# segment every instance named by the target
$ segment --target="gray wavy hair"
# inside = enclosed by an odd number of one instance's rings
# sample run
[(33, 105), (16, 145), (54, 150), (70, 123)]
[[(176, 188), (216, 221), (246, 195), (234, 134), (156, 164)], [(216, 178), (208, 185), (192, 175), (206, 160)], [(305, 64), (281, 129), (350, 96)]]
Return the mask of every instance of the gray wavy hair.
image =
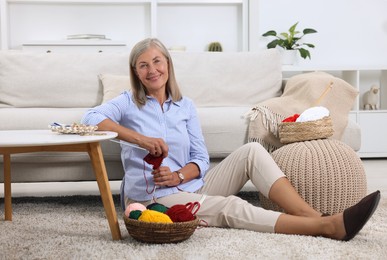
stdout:
[(182, 99), (182, 95), (176, 80), (174, 70), (173, 63), (169, 52), (166, 48), (161, 41), (155, 38), (147, 38), (137, 43), (132, 49), (129, 60), (130, 70), (130, 76), (131, 86), (134, 98), (136, 104), (139, 108), (146, 104), (147, 99), (146, 96), (147, 95), (145, 86), (141, 82), (136, 73), (136, 66), (137, 60), (141, 54), (150, 48), (154, 47), (161, 51), (167, 60), (168, 66), (169, 77), (166, 84), (166, 94), (174, 101), (178, 101)]

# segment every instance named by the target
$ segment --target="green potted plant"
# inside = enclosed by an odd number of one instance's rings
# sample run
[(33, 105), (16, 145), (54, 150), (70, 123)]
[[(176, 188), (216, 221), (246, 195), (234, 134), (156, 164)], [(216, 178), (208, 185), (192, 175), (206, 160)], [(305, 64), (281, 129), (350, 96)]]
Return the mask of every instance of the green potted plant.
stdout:
[(309, 50), (304, 47), (314, 48), (315, 46), (313, 44), (300, 42), (304, 36), (308, 34), (317, 33), (315, 29), (310, 28), (306, 28), (301, 32), (296, 30), (298, 22), (289, 28), (288, 32), (283, 32), (279, 34), (275, 31), (271, 30), (263, 34), (262, 36), (267, 37), (271, 36), (277, 38), (267, 44), (267, 48), (281, 47), (285, 50), (292, 50), (299, 51), (301, 57), (305, 59), (308, 58), (310, 59), (311, 57)]

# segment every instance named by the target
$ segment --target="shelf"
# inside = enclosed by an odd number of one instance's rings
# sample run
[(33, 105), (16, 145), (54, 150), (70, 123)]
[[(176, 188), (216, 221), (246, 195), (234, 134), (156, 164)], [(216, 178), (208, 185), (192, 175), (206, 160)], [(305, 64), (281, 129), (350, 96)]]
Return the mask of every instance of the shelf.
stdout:
[(357, 122), (360, 126), (362, 135), (361, 140), (361, 148), (359, 154), (363, 157), (387, 157), (387, 138), (384, 138), (385, 134), (387, 131), (387, 110), (382, 110), (380, 111), (362, 111), (358, 113), (357, 118)]
[(22, 50), (32, 52), (42, 52), (49, 53), (54, 52), (58, 53), (77, 52), (87, 53), (104, 52), (129, 52), (129, 51), (124, 42), (119, 42), (104, 40), (69, 40), (65, 41), (41, 41), (26, 43), (22, 45)]
[(329, 65), (321, 66), (307, 66), (287, 65), (283, 65), (282, 68), (283, 71), (287, 71), (292, 72), (290, 71), (296, 72), (305, 71), (356, 71), (377, 70), (387, 70), (387, 67), (372, 67), (359, 65), (343, 66), (327, 66)]
[[(142, 39), (149, 37), (159, 38), (170, 49), (176, 46), (185, 46), (187, 51), (206, 51), (209, 43), (213, 41), (218, 41), (222, 43), (224, 51), (248, 51), (249, 31), (249, 0), (114, 0), (1, 0), (0, 5), (0, 29), (1, 49), (21, 49), (23, 44), (32, 41), (61, 41), (65, 35), (85, 33), (103, 34), (115, 41), (124, 41), (129, 48)], [(192, 30), (187, 30), (187, 25), (195, 24)], [(209, 33), (207, 29), (210, 25), (212, 29)]]
[(164, 5), (172, 4), (186, 5), (184, 4), (191, 5), (197, 5), (195, 4), (202, 5), (204, 4), (209, 5), (207, 4), (215, 5), (236, 4), (242, 4), (246, 1), (242, 0), (220, 0), (222, 1), (216, 0), (158, 0), (157, 3), (157, 4)]
[[(285, 79), (298, 74), (316, 71), (323, 71), (331, 74), (346, 81), (358, 90), (359, 94), (352, 109), (349, 114), (349, 118), (357, 123), (361, 129), (361, 148), (358, 153), (362, 157), (387, 157), (387, 139), (383, 138), (387, 130), (387, 69), (384, 67), (367, 67), (329, 66), (323, 67), (287, 66), (283, 66), (283, 76)], [(377, 97), (378, 109), (374, 110), (364, 110), (364, 96), (373, 84), (379, 86), (379, 93)]]
[(27, 42), (23, 44), (23, 47), (30, 46), (82, 46), (126, 46), (125, 42), (112, 41), (108, 40), (65, 40), (63, 41), (39, 41)]
[(113, 0), (109, 1), (105, 0), (5, 0), (7, 3), (12, 4), (133, 4), (146, 3), (150, 3), (154, 1), (155, 0)]

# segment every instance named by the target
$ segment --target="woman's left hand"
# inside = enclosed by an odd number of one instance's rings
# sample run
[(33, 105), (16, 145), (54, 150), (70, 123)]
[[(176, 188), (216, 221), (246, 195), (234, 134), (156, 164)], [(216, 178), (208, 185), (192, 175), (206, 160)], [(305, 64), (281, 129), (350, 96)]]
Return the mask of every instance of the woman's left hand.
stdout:
[(160, 166), (160, 167), (152, 172), (155, 185), (162, 186), (177, 186), (180, 182), (180, 180), (175, 172), (171, 172), (170, 168), (167, 166)]

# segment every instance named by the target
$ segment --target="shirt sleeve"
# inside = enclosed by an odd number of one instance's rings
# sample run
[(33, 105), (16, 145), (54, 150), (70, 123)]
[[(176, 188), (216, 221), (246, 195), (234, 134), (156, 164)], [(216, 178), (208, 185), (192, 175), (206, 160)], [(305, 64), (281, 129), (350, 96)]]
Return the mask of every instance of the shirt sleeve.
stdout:
[(202, 132), (200, 123), (195, 106), (192, 101), (189, 108), (191, 116), (187, 123), (187, 128), (190, 139), (190, 163), (195, 163), (199, 167), (200, 171), (200, 176), (203, 177), (206, 173), (209, 167), (209, 156), (205, 142)]
[(97, 125), (106, 119), (110, 119), (117, 123), (120, 123), (123, 113), (121, 112), (126, 110), (129, 104), (128, 100), (128, 96), (126, 92), (112, 99), (112, 100), (90, 109), (86, 112), (81, 121), (81, 123), (89, 125)]

